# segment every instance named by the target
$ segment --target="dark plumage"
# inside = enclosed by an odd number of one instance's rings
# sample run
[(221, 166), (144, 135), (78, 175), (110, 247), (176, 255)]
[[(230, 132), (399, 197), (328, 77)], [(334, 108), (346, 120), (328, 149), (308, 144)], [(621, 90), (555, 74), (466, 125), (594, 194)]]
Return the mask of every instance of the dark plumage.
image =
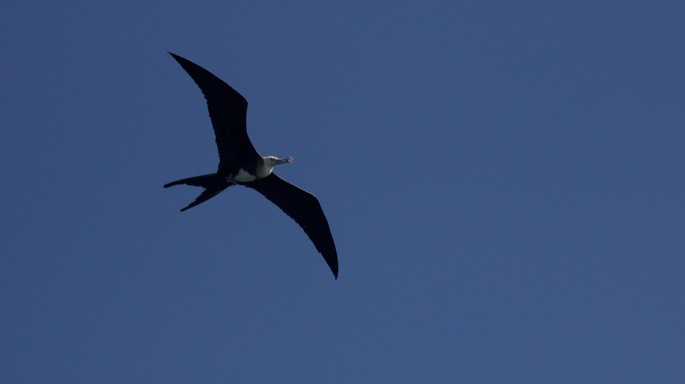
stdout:
[(273, 203), (299, 224), (324, 258), (337, 280), (338, 270), (337, 253), (327, 220), (319, 203), (315, 196), (285, 181), (272, 172), (273, 167), (280, 164), (292, 162), (292, 158), (279, 159), (272, 156), (263, 157), (256, 151), (247, 134), (246, 123), (247, 102), (245, 98), (223, 81), (203, 68), (177, 55), (170, 53), (200, 88), (206, 99), (214, 132), (219, 155), (219, 164), (217, 172), (178, 180), (164, 185), (164, 188), (182, 184), (201, 187), (205, 190), (191, 203), (180, 211), (184, 211), (212, 198), (230, 186), (238, 184), (254, 189)]

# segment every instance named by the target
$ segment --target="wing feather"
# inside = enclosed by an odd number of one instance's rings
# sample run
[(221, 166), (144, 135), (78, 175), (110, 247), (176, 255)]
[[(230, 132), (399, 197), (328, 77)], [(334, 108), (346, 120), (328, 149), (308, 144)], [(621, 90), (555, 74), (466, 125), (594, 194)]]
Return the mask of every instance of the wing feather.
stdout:
[(317, 250), (322, 255), (332, 271), (336, 279), (338, 274), (338, 264), (337, 253), (329, 225), (319, 202), (314, 195), (291, 184), (272, 173), (269, 177), (244, 185), (257, 191), (277, 206), (290, 217), (298, 223), (313, 243)]
[(207, 102), (210, 117), (213, 127), (220, 160), (219, 171), (235, 164), (234, 159), (249, 159), (255, 162), (259, 160), (259, 155), (252, 144), (247, 134), (246, 125), (247, 101), (243, 96), (222, 80), (198, 65), (180, 56), (170, 53), (173, 57), (191, 77), (201, 90)]

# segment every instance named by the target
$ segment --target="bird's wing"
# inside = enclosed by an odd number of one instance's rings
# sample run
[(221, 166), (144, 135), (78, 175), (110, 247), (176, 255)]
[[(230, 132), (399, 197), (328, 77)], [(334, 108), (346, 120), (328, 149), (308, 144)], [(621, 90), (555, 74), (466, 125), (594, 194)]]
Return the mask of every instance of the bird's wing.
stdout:
[(206, 99), (213, 127), (220, 160), (219, 171), (230, 164), (235, 158), (248, 159), (253, 158), (256, 163), (260, 157), (248, 137), (246, 129), (246, 116), (248, 103), (245, 98), (226, 83), (208, 71), (194, 63), (184, 58), (169, 52), (173, 57), (191, 77), (201, 90)]
[(322, 254), (337, 280), (338, 270), (337, 253), (332, 235), (326, 218), (320, 204), (314, 195), (291, 184), (273, 173), (269, 176), (244, 185), (256, 190), (277, 206), (300, 225), (317, 249)]

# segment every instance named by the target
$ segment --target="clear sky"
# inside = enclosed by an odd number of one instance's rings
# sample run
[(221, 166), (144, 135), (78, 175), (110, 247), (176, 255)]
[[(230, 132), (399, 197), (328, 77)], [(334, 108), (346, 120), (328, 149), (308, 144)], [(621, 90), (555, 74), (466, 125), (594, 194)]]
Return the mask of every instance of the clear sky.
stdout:
[[(4, 4), (0, 17), (0, 365), (1, 383), (451, 383), (685, 383), (685, 2), (676, 1), (421, 1), (225, 1), (163, 2), (23, 1)], [(166, 51), (176, 52), (215, 73), (249, 99), (248, 130), (260, 153), (295, 157), (295, 163), (278, 167), (278, 175), (318, 195), (330, 223), (341, 261), (337, 282), (300, 227), (253, 190), (236, 187), (185, 213), (178, 212), (201, 191), (192, 187), (161, 188), (168, 181), (215, 171), (218, 159), (206, 106), (199, 89)]]

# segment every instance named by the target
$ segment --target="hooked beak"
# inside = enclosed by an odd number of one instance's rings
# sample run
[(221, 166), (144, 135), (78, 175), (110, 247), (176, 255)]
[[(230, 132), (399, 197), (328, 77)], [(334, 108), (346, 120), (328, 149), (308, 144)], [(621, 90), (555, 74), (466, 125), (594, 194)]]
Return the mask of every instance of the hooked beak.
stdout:
[(279, 159), (279, 164), (290, 163), (291, 163), (295, 160), (293, 158), (289, 156), (289, 157), (283, 159)]

